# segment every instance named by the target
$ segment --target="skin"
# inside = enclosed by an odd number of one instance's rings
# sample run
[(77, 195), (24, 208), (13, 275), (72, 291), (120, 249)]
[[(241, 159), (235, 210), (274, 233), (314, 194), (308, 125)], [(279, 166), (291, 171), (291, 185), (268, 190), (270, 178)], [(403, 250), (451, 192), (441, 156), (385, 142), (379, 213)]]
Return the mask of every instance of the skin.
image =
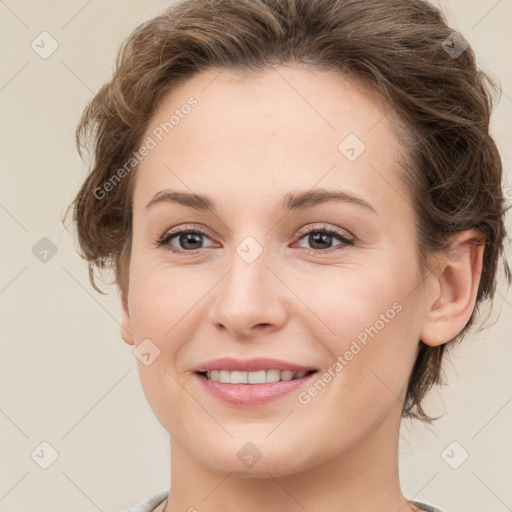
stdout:
[[(249, 77), (218, 69), (199, 73), (169, 93), (153, 116), (146, 137), (193, 95), (199, 104), (144, 158), (137, 172), (133, 206), (133, 233), (127, 297), (122, 294), (122, 339), (136, 346), (149, 337), (161, 353), (148, 367), (138, 362), (141, 384), (153, 411), (171, 437), (171, 489), (167, 512), (184, 511), (194, 507), (202, 512), (323, 510), (348, 512), (416, 510), (401, 493), (398, 472), (398, 440), (402, 406), (420, 340), (433, 346), (448, 342), (465, 326), (472, 312), (481, 271), (483, 248), (469, 245), (482, 234), (472, 230), (459, 234), (453, 243), (454, 253), (436, 255), (426, 279), (422, 281), (416, 251), (415, 226), (410, 196), (398, 174), (398, 162), (405, 152), (392, 127), (398, 120), (383, 101), (339, 75), (296, 66), (280, 66)], [(220, 357), (272, 357), (326, 370), (349, 349), (353, 340), (397, 302), (402, 310), (306, 405), (300, 403), (295, 392), (264, 406), (242, 408), (222, 403), (203, 389), (192, 370), (200, 363)], [(319, 188), (342, 190), (366, 200), (377, 212), (349, 202), (329, 202), (300, 211), (283, 212), (278, 207), (285, 194)], [(207, 195), (216, 203), (218, 213), (197, 211), (180, 204), (160, 203), (144, 211), (155, 194), (164, 188)], [(353, 245), (335, 239), (315, 245), (309, 236), (296, 236), (300, 228), (321, 228), (326, 225), (354, 238)], [(187, 247), (178, 236), (161, 248), (155, 242), (174, 227), (200, 227), (208, 233)], [(353, 163), (338, 150), (338, 145), (351, 133), (357, 134), (367, 148)], [(264, 251), (252, 264), (238, 255), (236, 248), (249, 235)], [(254, 444), (263, 456), (254, 466), (246, 468), (236, 454), (248, 441)], [(199, 247), (197, 255), (185, 253)], [(171, 253), (169, 245), (182, 253)]]

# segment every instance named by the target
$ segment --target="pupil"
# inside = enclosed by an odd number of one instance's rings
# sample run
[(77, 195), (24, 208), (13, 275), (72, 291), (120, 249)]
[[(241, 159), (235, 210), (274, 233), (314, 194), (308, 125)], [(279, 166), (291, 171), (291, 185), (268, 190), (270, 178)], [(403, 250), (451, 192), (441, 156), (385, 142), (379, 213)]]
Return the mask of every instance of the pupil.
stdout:
[[(182, 235), (180, 238), (180, 242), (184, 248), (185, 247), (186, 247), (188, 243), (192, 243), (192, 244), (196, 243), (200, 243), (200, 240), (197, 239), (202, 235), (190, 233), (188, 234)], [(198, 247), (188, 247), (194, 249)], [(194, 241), (193, 238), (197, 238)]]
[[(318, 233), (314, 235), (310, 235), (310, 242), (313, 246), (316, 243), (324, 244), (326, 243), (328, 244), (331, 240), (332, 236), (328, 234), (322, 233)], [(320, 240), (317, 239), (320, 238)]]

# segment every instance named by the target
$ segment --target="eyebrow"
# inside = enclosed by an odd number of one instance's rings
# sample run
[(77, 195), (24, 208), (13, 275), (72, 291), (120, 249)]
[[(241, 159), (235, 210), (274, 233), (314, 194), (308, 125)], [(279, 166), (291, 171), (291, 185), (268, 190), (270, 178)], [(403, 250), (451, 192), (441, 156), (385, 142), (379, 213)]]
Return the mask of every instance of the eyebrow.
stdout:
[[(361, 207), (376, 214), (377, 213), (373, 206), (365, 200), (359, 197), (340, 190), (318, 189), (313, 190), (286, 194), (283, 199), (281, 205), (282, 210), (288, 211), (305, 209), (329, 202), (339, 202), (353, 204)], [(155, 194), (145, 208), (146, 212), (157, 204), (164, 203), (169, 203), (180, 204), (199, 211), (210, 211), (217, 213), (215, 202), (207, 196), (193, 193), (173, 191), (174, 190), (164, 189)]]

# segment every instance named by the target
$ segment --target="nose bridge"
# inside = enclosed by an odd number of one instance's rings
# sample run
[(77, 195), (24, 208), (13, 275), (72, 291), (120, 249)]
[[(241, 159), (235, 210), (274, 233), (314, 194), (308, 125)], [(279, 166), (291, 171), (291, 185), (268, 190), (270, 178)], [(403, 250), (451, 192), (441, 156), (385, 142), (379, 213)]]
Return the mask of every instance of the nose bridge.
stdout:
[(279, 300), (279, 282), (268, 267), (270, 253), (254, 237), (248, 236), (233, 248), (229, 263), (230, 269), (221, 281), (215, 301), (209, 315), (211, 322), (217, 325), (222, 325), (232, 332), (246, 337), (250, 336), (252, 327), (264, 325), (268, 328), (276, 327), (281, 324), (285, 316), (283, 304)]
[(261, 294), (265, 292), (265, 285), (268, 285), (267, 280), (269, 253), (252, 237), (246, 237), (234, 250), (230, 261), (231, 267), (226, 288), (229, 294), (239, 295), (249, 304), (248, 298), (252, 298), (257, 299)]

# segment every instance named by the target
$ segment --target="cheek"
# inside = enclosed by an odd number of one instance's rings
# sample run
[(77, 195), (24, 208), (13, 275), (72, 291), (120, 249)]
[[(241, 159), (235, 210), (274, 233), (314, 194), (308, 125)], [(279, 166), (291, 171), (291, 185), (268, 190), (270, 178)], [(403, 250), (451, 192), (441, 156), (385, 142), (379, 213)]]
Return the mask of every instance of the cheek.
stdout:
[(379, 407), (390, 404), (404, 393), (416, 356), (419, 342), (420, 320), (414, 294), (409, 294), (414, 286), (414, 278), (394, 271), (390, 264), (388, 273), (380, 273), (368, 271), (363, 275), (340, 275), (339, 279), (334, 278), (322, 288), (317, 282), (317, 290), (324, 289), (325, 293), (311, 294), (308, 304), (313, 311), (318, 311), (324, 327), (315, 333), (315, 339), (325, 347), (330, 355), (329, 366), (323, 369), (328, 385), (332, 390), (332, 400), (336, 400), (335, 394), (347, 404), (355, 402), (373, 404)]
[[(190, 338), (194, 323), (194, 306), (202, 294), (198, 288), (190, 285), (175, 271), (166, 270), (160, 267), (141, 266), (135, 267), (131, 275), (130, 290), (130, 319), (136, 346), (140, 345), (139, 352), (145, 347), (150, 347), (151, 363), (146, 365), (141, 361), (137, 361), (140, 379), (146, 398), (161, 421), (167, 422), (169, 419), (160, 418), (160, 412), (169, 409), (168, 396), (180, 397), (180, 386), (174, 379), (176, 373), (175, 362), (181, 348)], [(173, 404), (180, 403), (173, 398)]]
[(150, 338), (160, 345), (162, 349), (174, 346), (173, 339), (183, 339), (183, 333), (193, 326), (196, 313), (202, 307), (200, 299), (210, 290), (213, 285), (209, 284), (209, 280), (198, 271), (192, 274), (177, 267), (171, 269), (168, 265), (160, 264), (154, 265), (149, 262), (144, 265), (139, 265), (131, 275), (130, 293), (131, 297), (130, 304), (132, 328), (137, 342), (145, 338)]
[[(415, 359), (417, 343), (413, 335), (409, 307), (404, 304), (402, 309), (387, 308), (388, 303), (384, 301), (384, 307), (369, 311), (365, 319), (361, 316), (360, 309), (353, 305), (353, 309), (346, 308), (346, 317), (340, 316), (338, 323), (338, 338), (329, 345), (330, 351), (333, 355), (332, 364), (320, 372), (315, 380), (297, 397), (299, 405), (295, 417), (297, 423), (305, 426), (307, 432), (319, 430), (323, 432), (322, 439), (310, 440), (312, 453), (323, 453), (326, 457), (334, 450), (343, 451), (378, 429), (391, 412), (399, 420), (409, 378)], [(362, 322), (359, 326), (347, 326), (352, 311), (359, 314), (357, 323)], [(381, 312), (385, 315), (388, 310), (388, 324), (379, 318)]]

